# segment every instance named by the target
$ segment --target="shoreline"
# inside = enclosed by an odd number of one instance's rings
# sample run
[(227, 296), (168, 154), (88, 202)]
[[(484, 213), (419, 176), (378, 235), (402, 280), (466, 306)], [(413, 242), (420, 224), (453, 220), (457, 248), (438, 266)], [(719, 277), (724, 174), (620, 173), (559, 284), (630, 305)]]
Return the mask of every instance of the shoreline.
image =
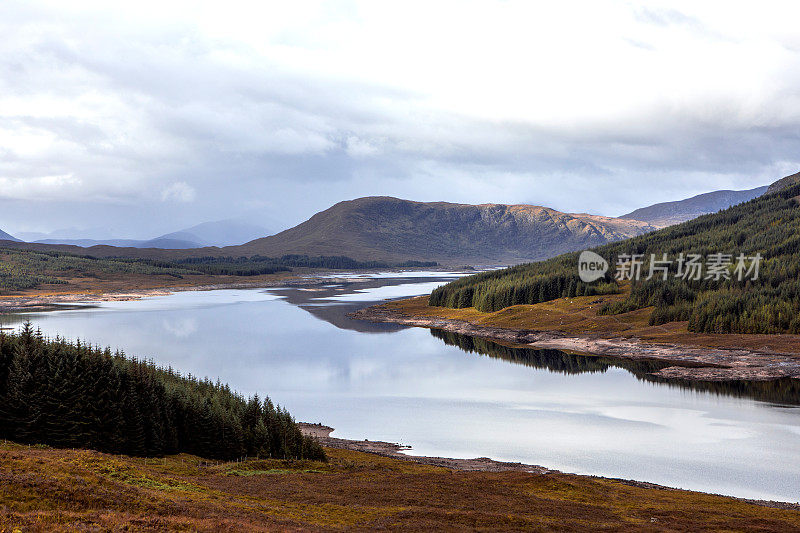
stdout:
[[(440, 330), (484, 339), (514, 347), (538, 349), (553, 349), (575, 354), (631, 360), (653, 360), (673, 364), (651, 374), (666, 379), (711, 382), (740, 381), (768, 381), (785, 378), (800, 379), (800, 356), (765, 350), (754, 350), (743, 348), (708, 348), (671, 343), (645, 342), (635, 337), (566, 333), (561, 331), (521, 329), (476, 324), (467, 320), (433, 316), (416, 315), (399, 309), (397, 305), (415, 298), (389, 301), (361, 309), (347, 315), (351, 319)], [(326, 271), (290, 277), (195, 285), (180, 285), (132, 290), (76, 292), (24, 295), (0, 295), (0, 314), (53, 311), (84, 307), (96, 302), (137, 300), (150, 297), (165, 296), (179, 292), (222, 290), (229, 289), (261, 289), (330, 283), (342, 279), (353, 282), (359, 278), (339, 278)], [(374, 273), (366, 270), (363, 274)]]
[[(152, 297), (165, 296), (180, 292), (195, 292), (234, 289), (265, 289), (339, 282), (345, 280), (349, 282), (358, 282), (358, 278), (336, 277), (336, 272), (320, 271), (295, 276), (272, 279), (255, 279), (251, 281), (240, 281), (193, 285), (167, 285), (160, 287), (114, 290), (105, 291), (101, 289), (96, 290), (31, 294), (20, 294), (0, 295), (0, 313), (39, 312), (82, 307), (80, 304), (90, 304), (94, 302), (131, 301)], [(368, 274), (393, 270), (368, 270), (362, 272), (349, 271), (339, 273), (343, 275), (349, 274)]]
[(90, 304), (94, 302), (121, 301), (132, 301), (151, 297), (166, 296), (179, 292), (203, 291), (233, 289), (249, 289), (268, 288), (291, 285), (293, 280), (287, 280), (265, 281), (261, 280), (254, 283), (238, 282), (191, 286), (177, 286), (132, 290), (99, 292), (81, 292), (33, 295), (8, 295), (0, 296), (0, 313), (46, 311), (67, 308), (81, 304)]
[(541, 331), (481, 325), (460, 319), (411, 315), (392, 305), (405, 300), (400, 300), (368, 307), (349, 314), (351, 318), (373, 322), (383, 322), (445, 331), (525, 348), (561, 350), (565, 352), (632, 360), (655, 360), (674, 364), (651, 374), (662, 378), (695, 381), (769, 381), (784, 378), (800, 379), (800, 357), (785, 354), (745, 349), (705, 348), (666, 343), (647, 343), (635, 338), (572, 334), (556, 331)]
[[(627, 359), (654, 359), (692, 364), (721, 365), (717, 367), (669, 367), (654, 373), (660, 377), (710, 381), (725, 381), (743, 379), (758, 381), (787, 377), (800, 378), (800, 360), (791, 361), (796, 365), (783, 365), (782, 370), (787, 373), (774, 376), (766, 366), (748, 366), (759, 362), (758, 357), (766, 358), (765, 363), (773, 362), (775, 355), (745, 350), (700, 349), (669, 345), (641, 343), (635, 340), (572, 335), (551, 331), (536, 331), (475, 325), (463, 320), (415, 317), (387, 308), (385, 302), (348, 314), (350, 318), (443, 330), (524, 347), (557, 349), (570, 352)], [(566, 473), (538, 465), (498, 461), (485, 457), (466, 459), (410, 455), (405, 453), (411, 446), (379, 441), (342, 439), (329, 436), (335, 429), (327, 426), (299, 422), (300, 431), (315, 438), (325, 447), (373, 454), (383, 457), (464, 472), (516, 472), (534, 475), (554, 474), (572, 476), (583, 479), (602, 479), (641, 488), (665, 491), (681, 491), (723, 497), (769, 508), (800, 511), (800, 503), (751, 499), (659, 485), (649, 482), (591, 475)], [(326, 271), (292, 278), (186, 286), (178, 286), (107, 292), (0, 296), (0, 313), (43, 311), (68, 308), (78, 304), (105, 301), (128, 301), (182, 292), (233, 289), (253, 289), (329, 283), (339, 278)], [(750, 357), (741, 368), (725, 367), (726, 358), (737, 357)]]
[(303, 434), (314, 438), (324, 447), (367, 453), (429, 466), (441, 467), (456, 471), (471, 472), (520, 472), (535, 475), (555, 474), (573, 476), (584, 479), (601, 479), (641, 488), (663, 491), (682, 491), (723, 497), (765, 507), (780, 509), (800, 511), (800, 503), (743, 498), (734, 496), (671, 487), (643, 481), (592, 475), (568, 473), (536, 465), (514, 462), (503, 462), (484, 457), (469, 459), (409, 455), (402, 451), (412, 449), (412, 446), (381, 441), (344, 439), (329, 436), (336, 429), (319, 423), (298, 422), (297, 424)]
[(386, 457), (415, 462), (420, 464), (443, 467), (461, 471), (503, 472), (510, 471), (544, 474), (557, 471), (540, 466), (520, 463), (498, 461), (485, 457), (470, 459), (408, 455), (403, 451), (412, 449), (411, 446), (381, 441), (343, 439), (329, 436), (335, 429), (321, 424), (298, 422), (298, 426), (304, 434), (315, 438), (319, 443), (325, 447), (370, 453)]

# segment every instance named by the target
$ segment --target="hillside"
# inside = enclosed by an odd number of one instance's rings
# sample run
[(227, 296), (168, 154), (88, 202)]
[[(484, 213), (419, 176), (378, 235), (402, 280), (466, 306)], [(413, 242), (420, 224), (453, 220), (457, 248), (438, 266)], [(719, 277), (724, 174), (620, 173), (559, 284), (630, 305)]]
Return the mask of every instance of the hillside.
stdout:
[(294, 227), (274, 235), (255, 239), (240, 245), (220, 247), (203, 245), (207, 243), (228, 243), (262, 233), (258, 226), (229, 220), (202, 224), (148, 241), (127, 241), (51, 240), (25, 244), (6, 242), (2, 246), (105, 257), (143, 258), (171, 261), (195, 257), (230, 257), (253, 256), (279, 257), (292, 254), (315, 256), (345, 256), (361, 261), (402, 262), (412, 260), (437, 262), (450, 265), (470, 264), (507, 264), (543, 260), (560, 254), (601, 245), (640, 235), (664, 226), (723, 209), (761, 195), (767, 188), (763, 187), (745, 191), (716, 191), (680, 201), (653, 205), (616, 218), (586, 214), (566, 213), (542, 206), (493, 204), (470, 205), (441, 202), (418, 202), (388, 197), (367, 197), (338, 203)]
[(88, 248), (96, 246), (109, 246), (119, 248), (128, 248), (126, 247), (138, 248), (186, 249), (199, 248), (203, 244), (186, 239), (174, 237), (163, 236), (158, 238), (147, 240), (121, 239), (98, 240), (92, 239), (45, 239), (34, 241), (37, 244), (67, 245)]
[(11, 235), (1, 230), (0, 231), (0, 240), (18, 241), (20, 240)]
[(309, 220), (276, 235), (252, 241), (242, 246), (224, 248), (225, 252), (246, 255), (280, 256), (285, 254), (344, 255), (362, 260), (432, 260), (441, 262), (504, 263), (537, 260), (566, 252), (619, 240), (650, 231), (655, 227), (643, 222), (582, 214), (569, 214), (538, 206), (493, 204), (471, 205), (440, 202), (430, 203), (416, 202), (387, 197), (368, 197), (339, 203), (313, 216)]
[[(714, 253), (732, 254), (734, 259), (738, 254), (763, 256), (758, 279), (741, 282), (735, 279), (708, 279), (704, 276), (696, 281), (677, 278), (677, 262), (669, 266), (669, 279), (634, 282), (626, 298), (600, 309), (603, 314), (617, 314), (653, 307), (648, 323), (655, 325), (676, 321), (688, 321), (688, 331), (712, 333), (800, 333), (800, 207), (795, 199), (800, 193), (800, 183), (725, 210), (618, 243), (611, 244), (594, 249), (613, 266), (598, 282), (584, 283), (577, 276), (577, 254), (568, 254), (546, 261), (463, 278), (433, 291), (430, 305), (459, 308), (474, 307), (481, 311), (495, 311), (519, 304), (533, 304), (565, 297), (617, 293), (627, 289), (614, 279), (614, 266), (622, 254), (642, 254), (645, 259), (642, 270), (646, 275), (649, 265), (646, 259), (652, 254), (665, 254), (674, 259), (680, 253), (693, 253), (705, 258)], [(735, 264), (730, 264), (725, 271), (732, 275)]]
[(40, 243), (21, 243), (3, 242), (4, 247), (83, 254), (99, 257), (119, 257), (173, 260), (191, 257), (254, 256), (279, 257), (292, 254), (315, 256), (345, 256), (362, 261), (402, 262), (407, 261), (435, 261), (445, 264), (481, 264), (514, 263), (544, 259), (563, 253), (616, 241), (655, 230), (655, 226), (639, 221), (584, 214), (570, 214), (539, 206), (491, 204), (474, 205), (439, 202), (429, 203), (411, 201), (388, 197), (367, 197), (342, 202), (314, 215), (308, 220), (283, 232), (236, 246), (168, 250), (155, 247), (98, 245), (85, 247)]
[(796, 184), (800, 182), (800, 172), (787, 176), (773, 183), (768, 187), (767, 194), (772, 194), (791, 186)]
[(782, 532), (800, 529), (800, 513), (791, 505), (764, 506), (736, 499), (680, 490), (668, 490), (643, 483), (557, 473), (459, 471), (351, 450), (327, 449), (329, 462), (266, 459), (214, 464), (184, 453), (154, 460), (80, 450), (59, 450), (0, 442), (0, 506), (0, 531), (126, 531), (149, 532), (180, 531), (224, 532), (325, 531), (547, 531), (649, 531), (657, 521), (662, 531), (743, 531)]
[(262, 226), (234, 220), (220, 220), (203, 223), (158, 237), (157, 239), (177, 239), (196, 243), (196, 247), (205, 246), (227, 246), (238, 245), (269, 235), (275, 232)]
[(632, 219), (646, 222), (659, 227), (664, 227), (684, 222), (706, 214), (714, 213), (738, 204), (757, 198), (767, 191), (767, 185), (753, 189), (740, 191), (727, 190), (717, 191), (701, 194), (684, 200), (660, 203), (638, 209), (619, 218)]

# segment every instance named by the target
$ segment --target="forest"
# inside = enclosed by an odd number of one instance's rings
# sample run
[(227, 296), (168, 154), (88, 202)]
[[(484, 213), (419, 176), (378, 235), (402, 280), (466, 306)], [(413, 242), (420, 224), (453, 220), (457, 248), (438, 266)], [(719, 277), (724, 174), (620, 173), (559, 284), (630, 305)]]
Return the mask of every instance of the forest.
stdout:
[(280, 271), (289, 271), (293, 268), (341, 269), (355, 270), (389, 268), (434, 267), (439, 265), (435, 262), (408, 261), (401, 263), (389, 263), (381, 261), (359, 261), (346, 256), (320, 256), (312, 257), (305, 255), (285, 255), (277, 258), (255, 255), (236, 257), (196, 257), (167, 261), (137, 259), (133, 260), (120, 259), (125, 261), (140, 262), (156, 267), (171, 269), (185, 269), (213, 275), (228, 275), (247, 276), (276, 273)]
[(16, 333), (8, 334), (0, 330), (0, 438), (28, 444), (42, 444), (65, 448), (89, 448), (109, 453), (136, 456), (160, 456), (185, 452), (206, 458), (228, 460), (247, 456), (325, 460), (325, 453), (316, 441), (302, 434), (288, 411), (257, 395), (246, 399), (221, 383), (180, 374), (171, 368), (161, 368), (151, 363), (77, 341), (72, 342), (59, 338), (47, 339), (28, 322)]
[[(800, 333), (800, 208), (798, 204), (799, 184), (722, 211), (634, 238), (592, 249), (607, 260), (611, 267), (604, 277), (593, 283), (585, 283), (579, 279), (577, 269), (578, 253), (565, 254), (545, 261), (520, 265), (497, 271), (485, 272), (457, 280), (434, 290), (429, 299), (429, 305), (457, 308), (470, 307), (489, 312), (520, 304), (534, 304), (563, 297), (588, 296), (628, 292), (625, 299), (602, 307), (600, 313), (617, 314), (652, 306), (650, 325), (656, 325), (674, 321), (688, 321), (688, 331), (714, 333)], [(648, 272), (650, 255), (676, 257), (681, 253), (705, 256), (718, 253), (754, 255), (762, 255), (758, 279), (712, 279), (688, 280), (676, 277), (678, 265), (669, 265), (668, 280), (657, 278), (617, 282), (614, 269), (618, 258), (627, 254), (641, 254), (645, 257), (642, 272)], [(728, 274), (733, 274), (734, 265), (730, 265)]]
[(63, 277), (86, 277), (101, 274), (129, 274), (166, 275), (178, 278), (192, 274), (191, 270), (174, 265), (167, 267), (154, 266), (143, 261), (126, 261), (115, 259), (103, 259), (58, 252), (44, 252), (6, 248), (0, 248), (0, 291), (18, 291), (36, 287), (42, 284), (67, 284)]
[(360, 261), (344, 256), (325, 256), (311, 257), (304, 255), (289, 255), (273, 258), (261, 256), (235, 257), (192, 257), (170, 260), (118, 257), (100, 258), (57, 251), (37, 251), (14, 248), (0, 248), (0, 291), (19, 291), (34, 288), (44, 284), (67, 284), (65, 277), (92, 277), (115, 274), (165, 275), (180, 278), (196, 275), (256, 276), (281, 272), (290, 272), (294, 268), (353, 270), (392, 268), (422, 268), (439, 266), (436, 262), (409, 261), (400, 263), (390, 263), (378, 261)]

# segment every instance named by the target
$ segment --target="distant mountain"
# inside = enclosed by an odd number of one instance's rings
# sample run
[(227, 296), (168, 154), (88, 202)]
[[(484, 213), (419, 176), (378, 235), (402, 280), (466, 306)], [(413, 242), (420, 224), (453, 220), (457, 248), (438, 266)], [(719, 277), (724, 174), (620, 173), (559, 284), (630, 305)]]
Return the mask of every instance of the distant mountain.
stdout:
[(279, 256), (287, 254), (324, 255), (343, 255), (362, 260), (433, 260), (445, 263), (467, 262), (478, 263), (508, 263), (543, 259), (562, 253), (619, 240), (654, 230), (654, 225), (636, 220), (621, 219), (583, 214), (570, 214), (539, 206), (491, 204), (474, 205), (439, 202), (429, 203), (417, 202), (388, 197), (368, 197), (339, 203), (315, 215), (305, 222), (276, 235), (251, 241), (241, 246), (222, 248), (223, 253), (234, 255), (254, 255)]
[(800, 183), (800, 172), (787, 176), (771, 184), (767, 190), (765, 194), (770, 194), (775, 193), (787, 187)]
[(101, 241), (121, 240), (107, 228), (103, 227), (65, 227), (46, 232), (18, 232), (16, 236), (21, 240), (26, 242), (47, 241), (59, 241), (89, 239)]
[[(661, 203), (638, 209), (619, 218), (643, 221), (658, 227), (664, 227), (684, 222), (705, 214), (713, 213), (756, 198), (769, 191), (767, 185), (753, 189), (740, 191), (724, 190), (701, 194), (684, 200)], [(795, 176), (800, 177), (800, 173)]]
[(94, 246), (110, 246), (124, 248), (151, 248), (174, 249), (189, 249), (202, 247), (203, 245), (199, 243), (186, 240), (165, 238), (160, 237), (155, 239), (147, 240), (117, 239), (100, 240), (90, 239), (45, 239), (34, 241), (35, 243), (40, 244), (69, 245), (86, 248)]
[(199, 243), (205, 246), (216, 246), (220, 247), (243, 244), (252, 240), (270, 235), (274, 232), (262, 226), (229, 219), (202, 223), (179, 231), (163, 235), (158, 239), (175, 239)]
[(1, 230), (0, 231), (0, 240), (7, 240), (11, 241), (22, 242), (18, 239), (11, 235)]
[[(91, 239), (49, 235), (40, 233), (30, 233), (27, 242), (41, 244), (78, 246), (84, 248), (99, 246), (109, 246), (125, 248), (191, 249), (212, 246), (220, 247), (240, 244), (269, 235), (270, 231), (261, 226), (233, 220), (221, 220), (211, 222), (201, 223), (193, 227), (162, 235), (150, 240), (126, 239)], [(65, 235), (71, 232), (79, 234), (79, 230), (70, 229), (68, 230), (58, 230), (57, 234)]]

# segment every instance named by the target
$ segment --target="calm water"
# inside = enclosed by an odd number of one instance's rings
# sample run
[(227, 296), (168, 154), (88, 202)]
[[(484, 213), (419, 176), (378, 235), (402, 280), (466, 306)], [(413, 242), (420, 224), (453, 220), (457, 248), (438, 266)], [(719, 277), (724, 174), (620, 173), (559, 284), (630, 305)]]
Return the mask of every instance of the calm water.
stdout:
[[(793, 382), (753, 387), (745, 383), (704, 392), (656, 382), (645, 375), (655, 367), (645, 363), (614, 366), (613, 361), (567, 355), (556, 351), (511, 350), (487, 342), (420, 329), (358, 322), (347, 318), (346, 313), (377, 300), (425, 293), (448, 279), (440, 273), (378, 275), (339, 283), (334, 278), (325, 286), (284, 289), (189, 292), (132, 302), (103, 302), (99, 307), (26, 315), (47, 334), (78, 338), (114, 347), (199, 376), (218, 377), (243, 393), (267, 394), (290, 410), (299, 421), (320, 422), (337, 428), (333, 436), (400, 442), (414, 446), (412, 453), (461, 457), (489, 456), (495, 459), (539, 464), (564, 471), (644, 480), (666, 485), (746, 497), (800, 501), (800, 409), (790, 404), (800, 398)], [(23, 319), (4, 317), (6, 325)]]

